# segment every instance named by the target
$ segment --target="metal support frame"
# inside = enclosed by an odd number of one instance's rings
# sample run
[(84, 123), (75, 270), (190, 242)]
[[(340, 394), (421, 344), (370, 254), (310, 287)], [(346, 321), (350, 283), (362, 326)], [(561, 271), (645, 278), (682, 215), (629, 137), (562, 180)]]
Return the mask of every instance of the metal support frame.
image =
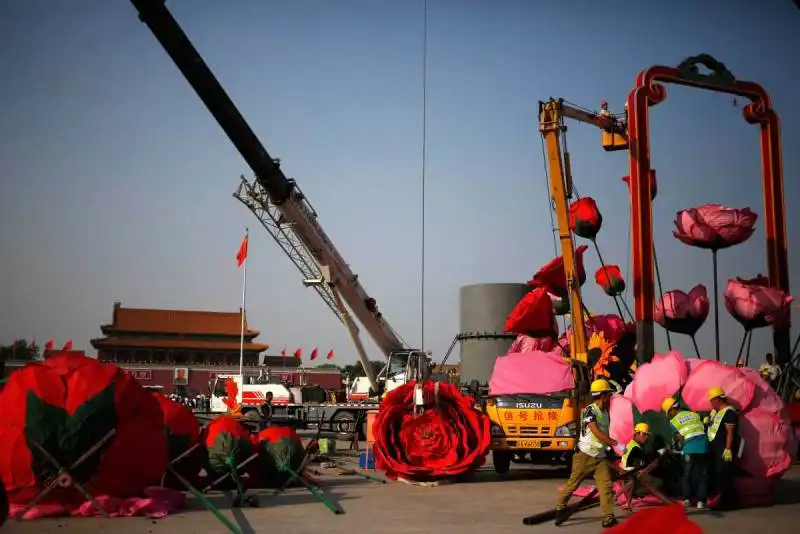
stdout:
[[(301, 274), (304, 280), (324, 278), (322, 270), (315, 260), (313, 255), (289, 227), (291, 223), (285, 222), (278, 208), (272, 201), (266, 190), (257, 180), (249, 181), (241, 175), (241, 182), (233, 196), (242, 203), (252, 212), (278, 245), (292, 262)], [(339, 320), (344, 322), (341, 312), (337, 304), (333, 289), (327, 284), (313, 285), (313, 288)]]
[(59, 461), (36, 440), (28, 437), (28, 439), (35, 449), (57, 470), (57, 474), (52, 480), (48, 481), (42, 491), (20, 511), (16, 514), (15, 519), (19, 521), (23, 520), (26, 514), (36, 506), (53, 490), (57, 487), (73, 487), (81, 493), (104, 517), (108, 518), (109, 514), (97, 500), (87, 491), (83, 485), (75, 479), (71, 472), (97, 453), (116, 433), (116, 429), (112, 429), (68, 467), (63, 466)]

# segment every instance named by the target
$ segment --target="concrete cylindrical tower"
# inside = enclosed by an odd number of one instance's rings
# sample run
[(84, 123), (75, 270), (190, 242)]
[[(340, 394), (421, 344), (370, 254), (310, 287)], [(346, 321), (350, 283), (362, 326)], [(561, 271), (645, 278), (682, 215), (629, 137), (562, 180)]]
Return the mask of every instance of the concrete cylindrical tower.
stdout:
[(507, 316), (529, 289), (525, 284), (513, 283), (494, 283), (465, 286), (460, 289), (460, 380), (462, 384), (468, 384), (475, 379), (482, 385), (486, 385), (493, 370), (495, 358), (506, 353), (516, 336), (502, 332)]

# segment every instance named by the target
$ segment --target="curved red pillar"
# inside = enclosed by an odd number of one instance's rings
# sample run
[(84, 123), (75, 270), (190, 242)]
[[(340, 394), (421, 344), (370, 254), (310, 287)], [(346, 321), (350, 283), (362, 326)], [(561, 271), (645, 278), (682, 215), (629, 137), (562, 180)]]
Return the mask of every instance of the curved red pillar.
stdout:
[[(627, 100), (630, 155), (630, 176), (633, 266), (635, 311), (637, 327), (638, 355), (640, 361), (650, 361), (654, 351), (654, 336), (653, 321), (655, 305), (651, 182), (647, 178), (651, 170), (649, 130), (649, 108), (662, 102), (668, 97), (663, 83), (671, 83), (739, 96), (751, 100), (742, 110), (745, 121), (760, 126), (760, 142), (764, 199), (764, 222), (767, 246), (767, 260), (770, 285), (789, 293), (788, 261), (779, 118), (771, 106), (771, 100), (765, 89), (756, 83), (736, 80), (723, 64), (706, 54), (687, 58), (677, 67), (655, 66), (641, 72)], [(789, 327), (774, 330), (774, 342), (777, 364), (788, 363), (790, 356)], [(704, 66), (709, 72), (701, 74), (699, 66)]]

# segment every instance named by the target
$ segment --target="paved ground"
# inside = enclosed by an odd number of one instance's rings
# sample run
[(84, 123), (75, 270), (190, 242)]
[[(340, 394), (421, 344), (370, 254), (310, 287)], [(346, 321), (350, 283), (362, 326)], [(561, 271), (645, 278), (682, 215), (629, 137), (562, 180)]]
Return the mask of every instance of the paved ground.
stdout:
[[(556, 488), (565, 473), (542, 470), (520, 469), (501, 479), (488, 468), (479, 472), (473, 482), (429, 487), (415, 487), (397, 483), (379, 484), (354, 477), (336, 476), (323, 477), (326, 494), (344, 510), (344, 514), (336, 516), (302, 489), (292, 489), (279, 496), (262, 492), (260, 508), (230, 509), (228, 497), (220, 494), (209, 496), (214, 504), (239, 525), (243, 533), (332, 534), (344, 533), (395, 534), (421, 534), (456, 532), (460, 534), (548, 533), (575, 534), (600, 532), (598, 508), (582, 512), (561, 529), (548, 524), (528, 528), (521, 524), (521, 518), (552, 506)], [(126, 534), (206, 534), (227, 532), (220, 523), (194, 501), (188, 511), (157, 521), (138, 518), (124, 519), (70, 519), (17, 522), (11, 521), (2, 528), (3, 534), (102, 533)], [(702, 525), (707, 533), (750, 534), (766, 528), (771, 532), (792, 532), (800, 514), (800, 467), (795, 467), (787, 476), (780, 490), (780, 504), (773, 507), (726, 513), (692, 512), (692, 516)]]

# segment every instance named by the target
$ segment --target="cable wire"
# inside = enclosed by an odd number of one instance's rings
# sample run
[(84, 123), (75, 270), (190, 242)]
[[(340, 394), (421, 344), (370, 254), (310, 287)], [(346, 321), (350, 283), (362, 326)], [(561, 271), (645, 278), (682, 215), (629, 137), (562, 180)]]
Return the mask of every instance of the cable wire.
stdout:
[(421, 277), (420, 300), (420, 350), (425, 350), (425, 271), (426, 247), (425, 237), (426, 221), (425, 217), (426, 209), (426, 180), (427, 158), (427, 71), (428, 49), (428, 0), (423, 0), (423, 24), (422, 47), (422, 137), (421, 160)]

